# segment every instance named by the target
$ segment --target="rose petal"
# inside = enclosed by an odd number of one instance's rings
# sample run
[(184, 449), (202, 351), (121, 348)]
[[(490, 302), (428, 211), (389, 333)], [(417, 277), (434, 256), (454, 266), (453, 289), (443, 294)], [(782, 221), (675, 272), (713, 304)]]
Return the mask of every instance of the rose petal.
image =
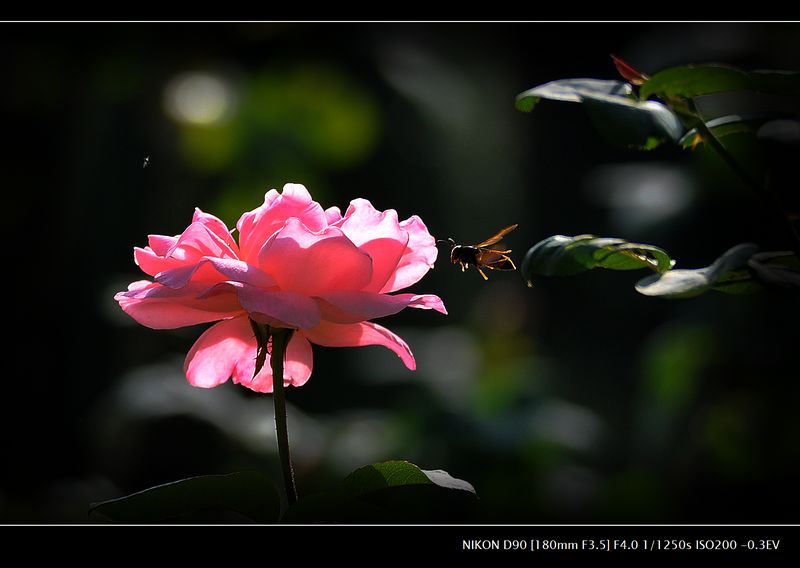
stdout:
[(383, 212), (377, 211), (367, 199), (354, 199), (351, 203), (340, 226), (345, 235), (357, 246), (363, 251), (370, 255), (373, 261), (373, 275), (371, 280), (364, 289), (375, 292), (379, 292), (396, 271), (399, 262), (407, 247), (409, 236), (407, 231), (401, 229), (396, 212), (393, 208)]
[(306, 296), (292, 292), (266, 290), (243, 284), (238, 290), (238, 296), (241, 306), (257, 321), (278, 327), (303, 328), (317, 326), (321, 320), (320, 310), (315, 301)]
[(360, 246), (367, 242), (376, 238), (391, 237), (405, 241), (408, 239), (401, 232), (396, 210), (390, 209), (383, 212), (376, 210), (368, 199), (358, 198), (351, 201), (340, 226), (345, 235), (356, 245)]
[(342, 216), (340, 208), (336, 206), (333, 206), (325, 210), (325, 214), (328, 225), (333, 225), (337, 224), (342, 220)]
[(269, 288), (276, 285), (275, 279), (262, 271), (257, 267), (240, 260), (228, 259), (209, 258), (208, 261), (218, 272), (230, 280), (263, 288)]
[(198, 222), (202, 224), (221, 239), (230, 249), (231, 251), (238, 252), (238, 247), (229, 230), (223, 221), (213, 215), (203, 212), (200, 208), (196, 208), (193, 217), (193, 222)]
[(183, 288), (188, 282), (199, 283), (218, 283), (224, 280), (244, 283), (265, 288), (275, 287), (276, 283), (273, 278), (256, 267), (235, 259), (225, 259), (205, 257), (196, 263), (177, 267), (158, 273), (155, 277), (155, 281), (172, 288)]
[(319, 295), (318, 300), (323, 320), (339, 323), (354, 323), (395, 314), (407, 307), (413, 307), (425, 309), (434, 309), (443, 314), (447, 313), (442, 301), (437, 295), (424, 295), (402, 294), (395, 295), (379, 294), (371, 292), (356, 292), (344, 291)]
[(168, 250), (177, 243), (178, 237), (172, 237), (161, 235), (148, 235), (148, 242), (149, 246), (155, 254), (162, 257), (166, 255)]
[(150, 246), (144, 248), (134, 247), (134, 259), (136, 264), (140, 267), (142, 271), (151, 276), (155, 275), (168, 270), (185, 265), (185, 261), (175, 258), (167, 258), (156, 253)]
[(226, 278), (210, 264), (208, 258), (202, 258), (196, 262), (173, 268), (166, 270), (155, 275), (155, 280), (159, 283), (171, 288), (177, 289), (186, 286), (189, 282), (196, 283), (205, 283), (210, 284), (222, 282)]
[(160, 284), (147, 281), (139, 281), (131, 284), (127, 292), (121, 292), (115, 295), (115, 299), (123, 310), (139, 323), (153, 329), (171, 329), (228, 318), (243, 313), (234, 290), (220, 292), (202, 299), (197, 297), (207, 290), (203, 286), (190, 285), (180, 290), (171, 289)]
[(211, 230), (201, 221), (191, 223), (167, 253), (167, 257), (179, 258), (188, 262), (198, 260), (204, 256), (227, 258), (237, 258), (238, 254), (228, 245), (226, 241)]
[(218, 295), (233, 292), (245, 286), (245, 285), (238, 282), (230, 281), (224, 281), (210, 286), (203, 291), (197, 294), (197, 299), (206, 299)]
[[(182, 267), (185, 269), (165, 278), (171, 287), (180, 287), (192, 277), (196, 269), (191, 267), (202, 260), (204, 256), (227, 258), (237, 258), (237, 247), (220, 220), (197, 209), (194, 222), (178, 237), (167, 237), (159, 235), (149, 235), (150, 246), (144, 248), (134, 247), (134, 258), (137, 265), (146, 273), (153, 276)], [(227, 236), (227, 240), (215, 233), (220, 230)], [(194, 277), (203, 280), (209, 279)]]
[(238, 317), (216, 324), (204, 332), (194, 344), (185, 359), (184, 370), (187, 379), (190, 384), (197, 387), (210, 388), (226, 382), (240, 362), (253, 356), (256, 344), (253, 332), (246, 317)]
[(284, 366), (284, 381), (286, 386), (290, 385), (297, 387), (301, 386), (307, 382), (311, 375), (313, 368), (313, 353), (311, 344), (308, 341), (300, 332), (296, 332), (292, 336), (287, 349), (286, 358)]
[(339, 324), (327, 322), (323, 322), (318, 326), (311, 329), (305, 329), (300, 332), (311, 342), (319, 345), (331, 347), (354, 347), (370, 345), (382, 345), (388, 348), (398, 355), (409, 370), (416, 370), (416, 363), (410, 349), (404, 340), (389, 330), (377, 324), (370, 322), (365, 322), (349, 324)]
[[(284, 386), (301, 386), (307, 382), (311, 375), (313, 367), (313, 355), (310, 343), (299, 333), (294, 333), (291, 338), (287, 350), (284, 365)], [(242, 385), (256, 392), (267, 393), (273, 392), (273, 378), (270, 355), (267, 355), (264, 366), (257, 376), (253, 378), (253, 373), (255, 369), (256, 347), (254, 338), (247, 356), (242, 357), (234, 370), (233, 377), (234, 382)]]
[(337, 290), (360, 290), (370, 281), (372, 274), (372, 260), (369, 255), (358, 249), (338, 228), (330, 227), (315, 234), (298, 219), (290, 219), (276, 236), (265, 245), (259, 254), (259, 267), (265, 272), (273, 276), (282, 290), (312, 296), (319, 293)]
[(405, 288), (417, 282), (434, 266), (438, 253), (435, 240), (430, 234), (421, 219), (415, 215), (400, 223), (400, 227), (408, 232), (409, 238), (408, 243), (395, 272), (388, 280), (380, 291), (385, 293), (392, 292)]
[(428, 294), (423, 295), (416, 295), (411, 298), (407, 307), (422, 309), (432, 309), (444, 315), (448, 315), (448, 313), (441, 298), (436, 295)]
[(377, 292), (381, 291), (386, 284), (395, 274), (400, 260), (407, 245), (407, 239), (399, 241), (393, 238), (379, 238), (367, 242), (360, 246), (360, 249), (368, 254), (373, 259), (373, 276), (371, 280), (365, 287), (366, 290)]
[(285, 184), (282, 195), (273, 189), (266, 194), (264, 204), (258, 208), (243, 215), (236, 224), (240, 234), (240, 256), (243, 260), (254, 261), (259, 252), (268, 239), (285, 224), (288, 219), (297, 218), (312, 231), (320, 231), (327, 226), (326, 214), (318, 203), (314, 202), (305, 187), (299, 184)]

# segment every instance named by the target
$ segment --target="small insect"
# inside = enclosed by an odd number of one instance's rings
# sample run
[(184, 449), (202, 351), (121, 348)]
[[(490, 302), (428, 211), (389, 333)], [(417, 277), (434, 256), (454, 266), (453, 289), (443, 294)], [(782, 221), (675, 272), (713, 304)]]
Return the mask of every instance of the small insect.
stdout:
[(460, 265), (463, 273), (470, 265), (474, 265), (484, 280), (489, 280), (483, 269), (512, 271), (517, 269), (514, 263), (508, 255), (512, 250), (497, 250), (503, 246), (496, 248), (489, 248), (498, 244), (505, 235), (517, 228), (518, 224), (514, 224), (503, 229), (491, 237), (475, 245), (458, 245), (451, 237), (445, 241), (441, 240), (436, 242), (447, 242), (452, 246), (450, 259), (453, 264)]
[(150, 157), (149, 155), (144, 157), (143, 162), (142, 168), (144, 169), (148, 167), (150, 163)]

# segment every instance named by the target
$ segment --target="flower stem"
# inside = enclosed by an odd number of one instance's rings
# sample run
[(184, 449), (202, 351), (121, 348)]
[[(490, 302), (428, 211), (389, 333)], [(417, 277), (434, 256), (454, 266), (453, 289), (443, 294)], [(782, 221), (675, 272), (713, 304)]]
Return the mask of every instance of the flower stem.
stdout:
[(260, 372), (266, 361), (266, 356), (269, 351), (271, 338), (271, 348), (270, 359), (273, 378), (273, 396), (277, 443), (287, 501), (290, 506), (297, 501), (297, 493), (294, 480), (294, 476), (289, 447), (284, 381), (283, 377), (285, 353), (293, 331), (292, 329), (278, 328), (256, 322), (251, 319), (250, 321), (258, 346), (254, 376)]
[(297, 491), (295, 485), (294, 476), (289, 447), (284, 383), (283, 376), (285, 352), (292, 334), (293, 330), (284, 328), (272, 328), (272, 342), (271, 363), (273, 374), (273, 391), (274, 409), (279, 456), (287, 499), (290, 506), (297, 501)]

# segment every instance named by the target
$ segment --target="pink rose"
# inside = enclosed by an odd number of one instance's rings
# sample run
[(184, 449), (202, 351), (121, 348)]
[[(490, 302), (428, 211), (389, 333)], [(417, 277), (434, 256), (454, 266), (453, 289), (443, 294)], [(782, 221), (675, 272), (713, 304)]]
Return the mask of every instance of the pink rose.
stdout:
[(407, 344), (391, 331), (368, 320), (394, 314), (409, 306), (447, 313), (441, 299), (434, 295), (392, 294), (419, 281), (432, 268), (437, 257), (436, 242), (418, 216), (399, 222), (396, 210), (377, 211), (366, 198), (353, 200), (343, 217), (337, 207), (324, 210), (301, 184), (286, 184), (281, 195), (274, 189), (266, 193), (264, 205), (244, 214), (237, 223), (239, 244), (220, 219), (196, 209), (191, 225), (177, 237), (150, 235), (148, 247), (134, 249), (135, 262), (156, 281), (139, 280), (115, 296), (123, 310), (141, 324), (156, 329), (169, 329), (221, 320), (203, 333), (187, 354), (184, 369), (190, 385), (207, 388), (217, 386), (232, 376), (234, 381), (258, 392), (272, 392), (272, 373), (269, 360), (254, 378), (257, 343), (248, 318), (271, 326), (296, 329), (287, 348), (284, 375), (285, 385), (301, 386), (309, 379), (313, 365), (311, 343), (334, 347), (382, 345), (394, 351), (411, 371), (416, 368), (414, 358)]

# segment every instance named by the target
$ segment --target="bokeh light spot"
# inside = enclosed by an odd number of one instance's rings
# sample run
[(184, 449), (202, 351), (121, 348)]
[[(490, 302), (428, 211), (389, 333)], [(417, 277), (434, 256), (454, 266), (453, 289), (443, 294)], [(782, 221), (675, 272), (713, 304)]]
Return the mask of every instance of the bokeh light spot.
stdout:
[(176, 76), (167, 84), (164, 94), (164, 105), (166, 113), (177, 122), (199, 125), (213, 125), (224, 121), (230, 117), (234, 104), (234, 92), (230, 85), (220, 77), (206, 72), (187, 72)]

